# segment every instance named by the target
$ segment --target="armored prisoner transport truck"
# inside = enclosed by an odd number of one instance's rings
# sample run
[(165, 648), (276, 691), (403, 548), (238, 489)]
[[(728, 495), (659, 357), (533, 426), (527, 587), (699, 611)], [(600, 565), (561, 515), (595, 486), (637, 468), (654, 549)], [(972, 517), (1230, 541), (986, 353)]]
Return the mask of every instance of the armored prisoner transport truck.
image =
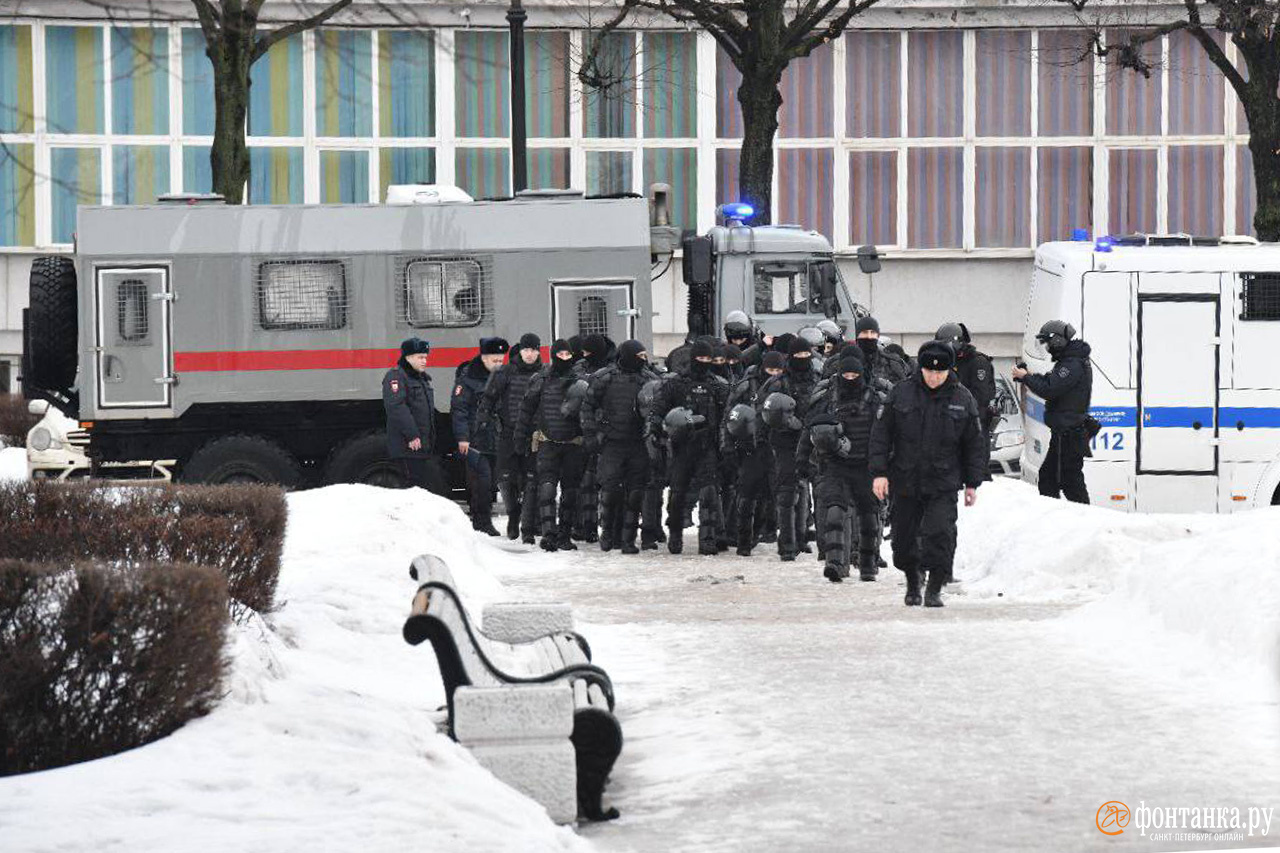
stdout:
[[(42, 257), (34, 263), (25, 327), (27, 396), (47, 398), (81, 422), (93, 462), (176, 460), (177, 479), (201, 482), (269, 481), (291, 486), (322, 482), (400, 483), (399, 473), (385, 458), (380, 378), (398, 360), (400, 340), (415, 335), (431, 341), (430, 365), (439, 405), (448, 407), (455, 366), (475, 353), (480, 336), (516, 337), (531, 329), (550, 339), (597, 332), (615, 339), (651, 339), (651, 254), (669, 254), (676, 241), (669, 227), (650, 228), (649, 202), (642, 198), (588, 199), (564, 193), (527, 195), (510, 201), (398, 206), (229, 206), (218, 202), (79, 208), (74, 257)], [(447, 418), (440, 414), (441, 453), (452, 450)]]

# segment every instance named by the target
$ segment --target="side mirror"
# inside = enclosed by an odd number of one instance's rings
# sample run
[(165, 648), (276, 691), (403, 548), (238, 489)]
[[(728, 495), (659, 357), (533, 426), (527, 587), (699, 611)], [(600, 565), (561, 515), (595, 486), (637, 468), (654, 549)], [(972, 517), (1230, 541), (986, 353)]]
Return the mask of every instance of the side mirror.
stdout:
[(875, 245), (864, 245), (857, 248), (857, 258), (860, 270), (865, 274), (871, 275), (881, 270), (880, 256)]
[(32, 416), (42, 417), (48, 412), (50, 405), (47, 400), (39, 399), (35, 399), (28, 402), (28, 411)]

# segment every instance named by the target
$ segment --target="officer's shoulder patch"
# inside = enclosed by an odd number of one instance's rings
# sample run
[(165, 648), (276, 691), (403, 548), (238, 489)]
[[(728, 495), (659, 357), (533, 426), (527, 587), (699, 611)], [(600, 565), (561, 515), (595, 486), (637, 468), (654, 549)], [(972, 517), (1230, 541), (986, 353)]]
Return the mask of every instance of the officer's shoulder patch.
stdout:
[(398, 393), (399, 389), (399, 383), (398, 379), (390, 379), (390, 389), (393, 394)]
[(1063, 378), (1067, 378), (1070, 374), (1069, 369), (1064, 366), (1059, 368), (1057, 372), (1059, 376)]

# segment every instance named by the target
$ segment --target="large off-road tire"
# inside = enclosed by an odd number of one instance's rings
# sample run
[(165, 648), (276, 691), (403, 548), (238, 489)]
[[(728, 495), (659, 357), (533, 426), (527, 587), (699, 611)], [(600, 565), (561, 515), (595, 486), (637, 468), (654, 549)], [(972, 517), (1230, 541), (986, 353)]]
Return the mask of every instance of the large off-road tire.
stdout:
[(302, 469), (295, 457), (278, 444), (260, 436), (237, 434), (214, 439), (196, 450), (180, 470), (179, 479), (184, 482), (208, 484), (267, 483), (277, 484), (289, 489), (296, 488), (302, 480)]
[(358, 483), (388, 488), (404, 488), (408, 485), (400, 468), (387, 452), (385, 434), (381, 431), (373, 431), (356, 436), (341, 444), (332, 451), (325, 465), (324, 476), (326, 484), (345, 483)]
[(43, 256), (34, 259), (29, 280), (30, 306), (26, 315), (27, 328), (24, 337), (28, 350), (24, 357), (25, 373), (24, 382), (32, 387), (61, 392), (72, 388), (75, 382), (78, 359), (78, 316), (76, 272), (73, 258), (63, 256)]

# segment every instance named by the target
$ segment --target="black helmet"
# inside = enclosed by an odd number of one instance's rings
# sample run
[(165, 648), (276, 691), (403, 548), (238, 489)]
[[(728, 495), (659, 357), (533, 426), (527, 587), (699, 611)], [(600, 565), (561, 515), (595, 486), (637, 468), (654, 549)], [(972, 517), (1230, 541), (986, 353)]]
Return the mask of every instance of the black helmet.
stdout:
[(788, 395), (778, 392), (772, 392), (765, 400), (761, 410), (762, 418), (767, 425), (773, 429), (798, 430), (803, 426), (795, 414), (796, 406), (796, 401)]
[(1036, 336), (1036, 340), (1045, 346), (1050, 354), (1055, 354), (1062, 351), (1070, 340), (1074, 338), (1076, 331), (1074, 327), (1064, 321), (1055, 319), (1045, 322)]
[(561, 415), (567, 418), (576, 418), (579, 414), (583, 403), (588, 393), (589, 385), (586, 379), (578, 379), (570, 386), (566, 392), (564, 400), (561, 405)]
[(724, 326), (725, 338), (751, 337), (752, 325), (749, 317), (742, 310), (733, 310), (726, 315)]
[(757, 415), (754, 409), (749, 405), (740, 403), (734, 406), (729, 412), (726, 422), (726, 430), (732, 438), (742, 441), (751, 441), (755, 439)]
[(962, 323), (952, 322), (948, 322), (940, 326), (935, 335), (935, 340), (961, 344), (970, 343), (971, 339), (966, 326)]
[(664, 419), (663, 425), (666, 432), (673, 440), (678, 440), (689, 433), (696, 426), (705, 423), (705, 417), (697, 414), (685, 407), (677, 407), (668, 412)]

